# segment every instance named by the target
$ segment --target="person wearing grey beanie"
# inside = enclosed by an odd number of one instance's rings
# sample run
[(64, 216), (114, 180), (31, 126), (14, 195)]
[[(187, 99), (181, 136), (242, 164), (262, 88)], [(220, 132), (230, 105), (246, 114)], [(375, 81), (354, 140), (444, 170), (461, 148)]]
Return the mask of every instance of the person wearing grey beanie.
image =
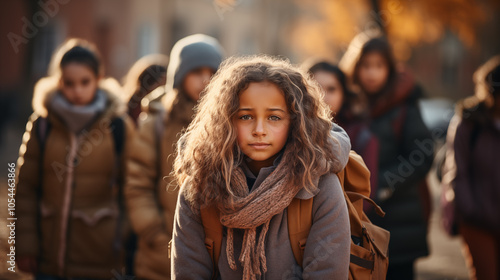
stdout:
[(127, 161), (127, 177), (125, 189), (125, 197), (131, 224), (138, 237), (138, 248), (135, 255), (134, 272), (138, 279), (170, 279), (170, 261), (168, 257), (168, 244), (172, 236), (173, 222), (179, 188), (175, 185), (169, 185), (173, 180), (169, 176), (172, 170), (176, 143), (182, 130), (190, 124), (194, 112), (193, 110), (203, 90), (222, 62), (223, 54), (222, 48), (216, 39), (202, 34), (196, 34), (181, 39), (174, 46), (170, 55), (170, 60), (167, 71), (167, 80), (165, 86), (156, 89), (145, 97), (142, 101), (143, 112), (139, 119), (139, 130)]
[(171, 89), (179, 89), (182, 85), (183, 80), (189, 72), (199, 68), (206, 67), (213, 70), (217, 70), (222, 60), (222, 49), (217, 40), (209, 36), (201, 34), (196, 34), (183, 38), (176, 43), (173, 48), (170, 56), (171, 60), (168, 67), (167, 74), (167, 91)]

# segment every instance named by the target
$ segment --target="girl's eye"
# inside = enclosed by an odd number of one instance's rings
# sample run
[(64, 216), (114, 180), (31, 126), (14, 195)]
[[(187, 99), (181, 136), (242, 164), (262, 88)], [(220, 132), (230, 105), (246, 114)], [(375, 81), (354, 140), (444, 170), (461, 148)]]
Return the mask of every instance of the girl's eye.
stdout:
[(251, 116), (249, 115), (244, 115), (239, 118), (242, 120), (250, 120), (251, 118)]
[(270, 116), (269, 119), (273, 121), (277, 121), (281, 120), (281, 118), (277, 116)]
[(90, 80), (89, 79), (85, 79), (82, 81), (82, 85), (87, 86), (90, 82)]
[(72, 87), (73, 86), (73, 82), (71, 81), (64, 81), (64, 85), (67, 87)]

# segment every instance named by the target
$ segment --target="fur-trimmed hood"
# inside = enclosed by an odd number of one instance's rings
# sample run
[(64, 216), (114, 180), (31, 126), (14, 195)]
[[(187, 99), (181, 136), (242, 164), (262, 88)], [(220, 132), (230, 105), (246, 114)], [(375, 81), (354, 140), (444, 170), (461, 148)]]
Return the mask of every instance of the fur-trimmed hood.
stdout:
[[(32, 102), (33, 109), (36, 114), (42, 117), (48, 117), (50, 109), (49, 104), (55, 96), (58, 91), (58, 79), (52, 76), (40, 79), (35, 86)], [(104, 114), (110, 117), (120, 116), (126, 113), (126, 106), (121, 97), (121, 88), (118, 82), (112, 78), (104, 78), (99, 83), (98, 88), (103, 91), (107, 99), (106, 108)]]
[(494, 97), (492, 91), (492, 78), (490, 75), (496, 67), (497, 68), (500, 64), (500, 54), (491, 58), (477, 69), (473, 76), (473, 78), (475, 85), (475, 91), (473, 95), (458, 102), (456, 108), (456, 114), (465, 119), (469, 119), (475, 122), (484, 124), (489, 122), (489, 117), (488, 115), (490, 110), (494, 105)]

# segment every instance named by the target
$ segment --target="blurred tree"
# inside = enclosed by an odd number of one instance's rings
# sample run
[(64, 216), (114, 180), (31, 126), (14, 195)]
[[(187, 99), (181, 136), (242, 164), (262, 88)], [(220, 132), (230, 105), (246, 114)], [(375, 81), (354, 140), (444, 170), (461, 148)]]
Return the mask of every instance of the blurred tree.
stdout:
[[(500, 1), (494, 0), (421, 0), (417, 1), (407, 0), (340, 0), (336, 1), (322, 0), (302, 0), (296, 2), (300, 9), (304, 10), (305, 15), (301, 18), (293, 32), (294, 45), (302, 52), (308, 56), (312, 55), (323, 56), (332, 59), (342, 52), (351, 39), (359, 32), (368, 32), (373, 28), (381, 28), (388, 36), (393, 44), (396, 57), (400, 60), (405, 61), (411, 57), (411, 48), (421, 43), (431, 43), (441, 39), (447, 30), (453, 32), (467, 48), (477, 47), (481, 43), (477, 35), (479, 30), (499, 16)], [(491, 36), (492, 44), (498, 44), (499, 36)], [(302, 39), (307, 36), (307, 40)]]
[(322, 0), (307, 0), (303, 1), (297, 0), (296, 4), (300, 14), (292, 29), (292, 47), (296, 53), (302, 54), (306, 58), (312, 56), (323, 57), (334, 61), (339, 51), (346, 49), (351, 39), (357, 34), (363, 30), (360, 27), (365, 20), (366, 16), (369, 12), (371, 7), (367, 0), (353, 0), (349, 1), (345, 0), (336, 1)]

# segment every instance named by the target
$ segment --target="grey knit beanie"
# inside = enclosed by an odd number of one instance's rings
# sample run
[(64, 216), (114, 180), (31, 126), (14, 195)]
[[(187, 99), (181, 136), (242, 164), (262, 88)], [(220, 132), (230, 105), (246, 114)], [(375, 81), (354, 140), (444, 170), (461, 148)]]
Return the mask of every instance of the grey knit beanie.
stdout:
[(223, 54), (223, 50), (219, 43), (215, 38), (202, 34), (196, 34), (184, 38), (178, 41), (173, 48), (170, 55), (170, 62), (168, 66), (167, 75), (166, 90), (168, 91), (174, 88), (177, 89), (181, 86), (183, 80), (188, 73), (193, 70), (200, 67), (209, 67), (215, 70), (217, 70), (222, 60)]

